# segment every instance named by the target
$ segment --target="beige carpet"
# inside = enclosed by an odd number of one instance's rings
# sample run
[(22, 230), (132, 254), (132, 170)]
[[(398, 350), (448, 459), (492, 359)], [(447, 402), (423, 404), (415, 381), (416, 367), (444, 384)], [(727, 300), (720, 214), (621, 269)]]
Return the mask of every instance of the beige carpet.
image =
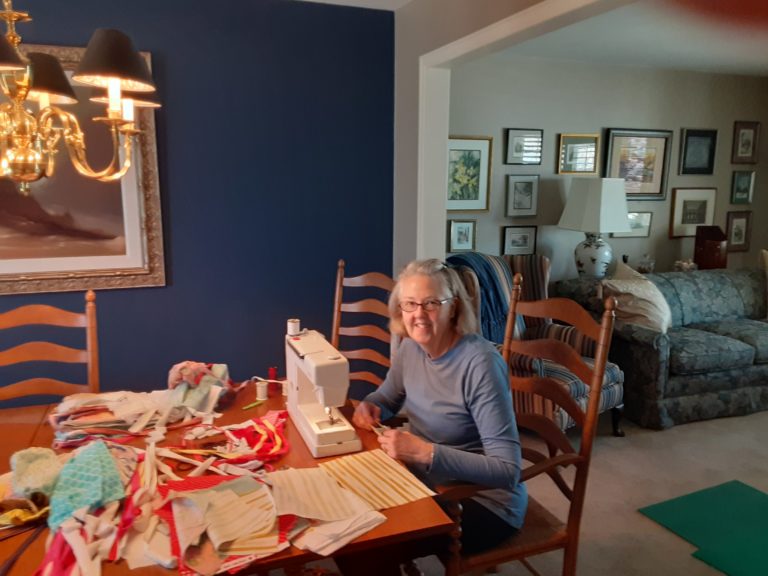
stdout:
[[(647, 430), (626, 422), (626, 438), (615, 438), (610, 435), (609, 418), (602, 419), (594, 451), (582, 526), (578, 573), (582, 576), (608, 575), (613, 576), (715, 576), (722, 573), (691, 556), (695, 548), (674, 534), (637, 512), (638, 508), (734, 479), (736, 479), (768, 493), (768, 411), (748, 416), (718, 419), (679, 426), (663, 431)], [(560, 576), (560, 552), (537, 557), (532, 563), (546, 576)], [(426, 576), (442, 576), (443, 570), (435, 558), (419, 559), (418, 564)], [(554, 492), (548, 484), (535, 483), (528, 489), (542, 501), (552, 503)], [(499, 575), (510, 576), (529, 574), (519, 564), (500, 566)]]

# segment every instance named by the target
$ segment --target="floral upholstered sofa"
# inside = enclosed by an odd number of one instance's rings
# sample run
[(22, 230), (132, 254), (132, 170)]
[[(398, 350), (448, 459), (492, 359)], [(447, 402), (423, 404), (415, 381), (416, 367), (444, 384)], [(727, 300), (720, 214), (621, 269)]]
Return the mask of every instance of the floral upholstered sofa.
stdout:
[[(645, 427), (664, 428), (692, 421), (745, 414), (768, 409), (768, 323), (766, 319), (766, 275), (764, 270), (723, 270), (652, 273), (645, 276), (659, 289), (671, 312), (671, 326), (663, 333), (638, 324), (617, 322), (610, 355), (611, 360), (619, 364), (625, 372), (624, 390), (625, 415)], [(558, 294), (576, 299), (588, 307), (597, 299), (599, 282), (569, 281), (558, 283)]]

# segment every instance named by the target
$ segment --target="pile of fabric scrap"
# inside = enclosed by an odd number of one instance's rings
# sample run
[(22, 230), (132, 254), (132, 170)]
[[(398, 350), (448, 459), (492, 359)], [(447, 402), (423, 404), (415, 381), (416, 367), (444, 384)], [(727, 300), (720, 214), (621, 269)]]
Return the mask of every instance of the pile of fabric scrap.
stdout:
[[(99, 440), (91, 441), (64, 458), (47, 449), (31, 448), (14, 454), (14, 470), (0, 478), (9, 498), (21, 495), (34, 498), (38, 490), (48, 495), (47, 522), (52, 536), (37, 573), (99, 575), (102, 561), (126, 561), (130, 569), (157, 564), (185, 575), (236, 572), (258, 559), (269, 556), (292, 545), (326, 556), (385, 521), (386, 517), (378, 511), (387, 505), (376, 500), (410, 501), (433, 494), (404, 468), (379, 450), (340, 458), (336, 471), (326, 467), (273, 470), (255, 469), (246, 461), (234, 466), (226, 457), (234, 447), (229, 437), (217, 446), (211, 444), (203, 457), (205, 465), (186, 469), (182, 478), (178, 465), (197, 460), (180, 454), (181, 449), (150, 444), (145, 449)], [(243, 435), (243, 429), (273, 429), (282, 438), (286, 413), (281, 411), (226, 429), (239, 441), (243, 438), (257, 442), (249, 448), (267, 463), (282, 456), (288, 445), (262, 435)], [(338, 481), (342, 469), (359, 478), (347, 487)], [(10, 516), (0, 516), (5, 523), (18, 521)], [(41, 474), (42, 464), (47, 463), (47, 473)]]
[(239, 387), (230, 380), (227, 364), (209, 364), (187, 361), (174, 365), (169, 374), (168, 389), (148, 392), (120, 391), (116, 392), (75, 394), (64, 398), (48, 418), (55, 431), (54, 448), (72, 448), (98, 438), (117, 440), (121, 438), (128, 439), (134, 436), (149, 436), (148, 441), (161, 441), (168, 429), (195, 424), (201, 422), (211, 424), (216, 415), (215, 408), (236, 393)]

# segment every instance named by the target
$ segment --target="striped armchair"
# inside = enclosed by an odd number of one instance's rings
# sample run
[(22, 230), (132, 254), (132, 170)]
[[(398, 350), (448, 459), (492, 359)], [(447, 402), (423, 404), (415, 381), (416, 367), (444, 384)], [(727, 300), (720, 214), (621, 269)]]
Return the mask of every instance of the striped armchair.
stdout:
[[(548, 287), (550, 272), (550, 261), (545, 255), (496, 256), (475, 252), (467, 252), (451, 256), (448, 261), (451, 265), (472, 270), (478, 278), (480, 301), (480, 325), (482, 334), (501, 348), (503, 341), (514, 273), (523, 274), (522, 300), (535, 300), (548, 298)], [(594, 342), (578, 333), (573, 327), (554, 324), (549, 321), (518, 316), (513, 327), (514, 337), (518, 339), (553, 338), (570, 342), (581, 350), (587, 364), (593, 355)], [(588, 386), (574, 374), (561, 366), (549, 360), (516, 356), (510, 359), (510, 369), (521, 376), (533, 374), (555, 378), (560, 381), (580, 406), (585, 407), (588, 401)], [(613, 435), (624, 436), (620, 424), (623, 405), (624, 373), (615, 363), (607, 362), (600, 402), (600, 412), (612, 410)], [(551, 406), (533, 405), (530, 398), (517, 394), (514, 399), (515, 409), (518, 413), (532, 412), (544, 414), (556, 422), (563, 431), (575, 424), (567, 413)]]

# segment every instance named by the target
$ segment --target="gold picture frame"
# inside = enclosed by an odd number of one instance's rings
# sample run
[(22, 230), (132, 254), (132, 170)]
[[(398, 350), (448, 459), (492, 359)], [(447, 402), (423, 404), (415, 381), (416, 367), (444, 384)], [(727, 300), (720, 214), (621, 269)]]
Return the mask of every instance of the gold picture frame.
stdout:
[[(75, 291), (90, 289), (111, 289), (165, 285), (165, 274), (154, 111), (148, 108), (136, 108), (136, 126), (141, 132), (136, 138), (132, 165), (125, 177), (115, 183), (104, 183), (81, 176), (71, 167), (66, 151), (59, 149), (55, 175), (32, 184), (30, 197), (20, 197), (11, 181), (0, 181), (0, 226), (10, 233), (11, 241), (4, 242), (0, 250), (0, 294)], [(103, 114), (103, 106), (89, 102), (90, 89), (73, 85), (80, 101), (72, 111), (81, 120), (89, 155), (88, 159), (98, 170), (110, 160), (98, 157), (101, 150), (111, 150), (111, 144), (100, 146), (97, 138), (109, 138), (106, 129), (90, 120), (96, 113)], [(21, 46), (23, 52), (43, 52), (57, 57), (66, 71), (73, 71), (85, 52), (85, 48), (27, 44)], [(25, 217), (27, 228), (14, 229), (10, 226)], [(150, 54), (143, 51), (142, 55), (150, 65)]]
[(448, 182), (446, 200), (446, 211), (461, 212), (489, 211), (489, 205), (493, 144), (493, 137), (481, 136), (450, 136), (448, 143)]
[(559, 135), (559, 148), (557, 170), (558, 174), (592, 175), (597, 176), (599, 172), (599, 157), (600, 135), (596, 133), (579, 133), (567, 134)]

